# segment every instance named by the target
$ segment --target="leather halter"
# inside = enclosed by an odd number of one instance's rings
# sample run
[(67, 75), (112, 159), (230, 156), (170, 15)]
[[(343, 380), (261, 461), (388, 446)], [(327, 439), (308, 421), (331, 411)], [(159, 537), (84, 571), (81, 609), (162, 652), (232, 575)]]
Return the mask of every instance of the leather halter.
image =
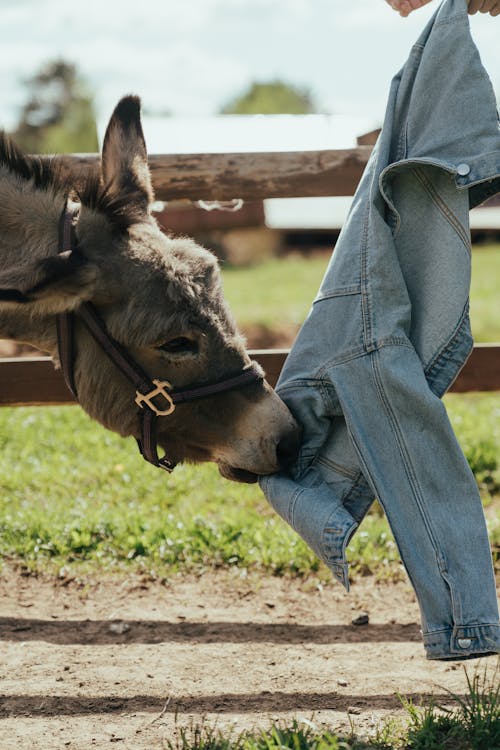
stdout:
[[(182, 390), (175, 390), (169, 382), (157, 379), (152, 380), (137, 362), (133, 359), (125, 348), (111, 336), (94, 306), (89, 303), (82, 303), (78, 309), (71, 313), (61, 313), (56, 316), (57, 339), (61, 368), (67, 386), (78, 402), (74, 376), (74, 321), (75, 317), (83, 323), (88, 331), (109, 358), (136, 389), (135, 403), (140, 407), (138, 415), (141, 423), (141, 436), (137, 441), (141, 454), (145, 460), (169, 472), (173, 471), (177, 464), (166, 456), (159, 458), (157, 448), (157, 419), (172, 414), (178, 404), (193, 401), (238, 388), (265, 378), (262, 368), (254, 361), (231, 377), (203, 385)], [(60, 253), (66, 251), (79, 252), (75, 231), (75, 227), (79, 212), (79, 204), (68, 202), (61, 218), (60, 235)], [(163, 400), (161, 406), (156, 405), (159, 398)]]

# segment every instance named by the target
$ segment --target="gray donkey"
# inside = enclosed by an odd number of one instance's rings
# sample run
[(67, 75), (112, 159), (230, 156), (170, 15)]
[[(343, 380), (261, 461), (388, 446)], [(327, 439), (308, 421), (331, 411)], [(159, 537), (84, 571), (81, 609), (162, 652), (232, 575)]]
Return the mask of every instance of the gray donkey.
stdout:
[[(223, 297), (218, 263), (213, 255), (187, 238), (175, 239), (163, 235), (149, 211), (153, 194), (140, 118), (140, 99), (130, 96), (120, 100), (108, 124), (103, 145), (100, 174), (80, 178), (75, 208), (75, 188), (57, 160), (26, 156), (4, 135), (0, 134), (0, 337), (29, 343), (50, 354), (57, 366), (61, 365), (69, 386), (88, 415), (122, 436), (135, 436), (146, 459), (169, 470), (178, 462), (215, 461), (224, 477), (238, 481), (255, 481), (257, 474), (270, 474), (294, 460), (298, 449), (299, 430), (288, 410), (266, 382), (260, 368), (250, 360)], [(157, 459), (156, 443), (167, 453), (165, 459)]]

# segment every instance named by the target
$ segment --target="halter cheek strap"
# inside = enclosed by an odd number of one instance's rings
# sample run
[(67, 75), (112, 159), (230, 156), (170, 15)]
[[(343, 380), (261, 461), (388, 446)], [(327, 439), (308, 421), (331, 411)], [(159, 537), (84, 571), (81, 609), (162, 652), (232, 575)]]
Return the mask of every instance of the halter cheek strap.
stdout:
[[(80, 320), (107, 356), (136, 389), (135, 403), (140, 407), (141, 436), (137, 441), (141, 454), (145, 460), (169, 472), (175, 468), (176, 463), (165, 456), (159, 459), (157, 447), (157, 419), (171, 415), (178, 404), (200, 399), (238, 388), (264, 379), (262, 368), (255, 362), (226, 379), (182, 390), (175, 390), (168, 381), (150, 378), (140, 365), (133, 359), (125, 348), (111, 336), (94, 306), (89, 303), (84, 303), (73, 313), (64, 313), (56, 315), (56, 322), (59, 356), (61, 367), (67, 386), (78, 402), (78, 398), (74, 375), (74, 322), (75, 316)], [(78, 215), (79, 205), (68, 203), (62, 217), (60, 229), (60, 253), (68, 250), (78, 252), (75, 230)]]

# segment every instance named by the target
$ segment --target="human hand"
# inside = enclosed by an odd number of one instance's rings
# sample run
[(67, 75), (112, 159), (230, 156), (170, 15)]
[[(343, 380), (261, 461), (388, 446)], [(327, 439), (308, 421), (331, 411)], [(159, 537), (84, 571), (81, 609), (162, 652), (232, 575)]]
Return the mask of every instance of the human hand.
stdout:
[[(478, 12), (484, 13), (488, 13), (492, 16), (496, 16), (500, 15), (500, 0), (468, 0), (468, 10), (469, 14), (474, 14)], [(407, 17), (413, 11), (431, 2), (431, 0), (386, 0), (387, 3), (403, 17)]]

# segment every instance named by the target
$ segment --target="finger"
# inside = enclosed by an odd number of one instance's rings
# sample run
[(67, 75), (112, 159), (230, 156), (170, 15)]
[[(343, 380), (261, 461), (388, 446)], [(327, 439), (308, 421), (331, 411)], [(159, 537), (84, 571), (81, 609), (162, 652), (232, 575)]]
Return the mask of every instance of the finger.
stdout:
[(490, 13), (490, 15), (495, 16), (500, 13), (500, 0), (483, 0), (483, 6), (481, 10), (482, 13)]
[(468, 5), (468, 10), (469, 14), (474, 14), (480, 11), (483, 3), (483, 0), (469, 0)]
[(432, 1), (433, 0), (404, 0), (400, 4), (399, 10), (401, 15), (405, 17), (415, 10), (420, 8)]
[(406, 0), (406, 2), (410, 5), (411, 9), (411, 10), (415, 10), (431, 2), (431, 0)]
[(411, 13), (412, 9), (409, 3), (405, 0), (401, 1), (403, 2), (398, 3), (396, 8), (395, 9), (399, 11), (399, 13), (402, 17), (406, 17)]

